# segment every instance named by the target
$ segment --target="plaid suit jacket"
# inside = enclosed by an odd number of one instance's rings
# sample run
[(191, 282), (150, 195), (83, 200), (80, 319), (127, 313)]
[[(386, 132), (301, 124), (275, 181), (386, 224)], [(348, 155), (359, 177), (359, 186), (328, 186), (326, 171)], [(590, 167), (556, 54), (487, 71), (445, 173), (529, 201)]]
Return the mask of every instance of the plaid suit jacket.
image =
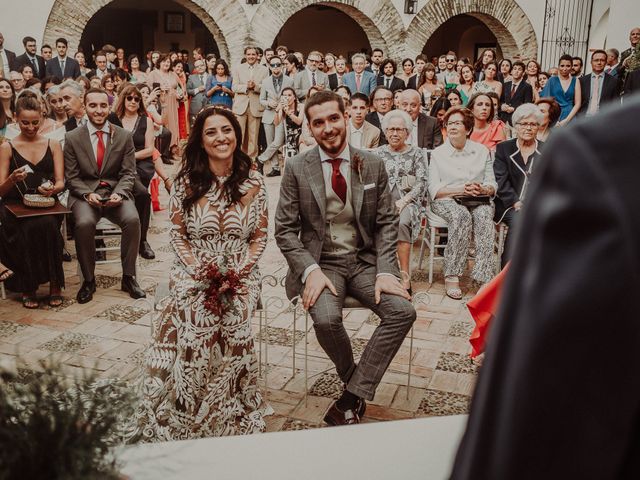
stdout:
[[(318, 146), (288, 160), (282, 180), (278, 205), (275, 216), (275, 239), (289, 266), (285, 287), (289, 299), (299, 295), (302, 289), (301, 277), (305, 269), (320, 260), (326, 227), (326, 201), (325, 186)], [(388, 186), (388, 176), (382, 160), (376, 155), (350, 146), (351, 169), (357, 156), (361, 158), (359, 174), (354, 168), (351, 173), (351, 193), (360, 242), (356, 251), (358, 260), (376, 267), (378, 273), (389, 273), (399, 277), (396, 254), (398, 219)]]

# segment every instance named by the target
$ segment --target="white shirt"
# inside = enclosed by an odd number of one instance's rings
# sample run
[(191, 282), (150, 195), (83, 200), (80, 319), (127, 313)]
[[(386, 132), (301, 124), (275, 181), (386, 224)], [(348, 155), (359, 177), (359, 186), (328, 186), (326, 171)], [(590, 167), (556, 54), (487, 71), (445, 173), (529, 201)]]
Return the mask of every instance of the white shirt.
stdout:
[(3, 65), (3, 78), (8, 79), (9, 79), (10, 71), (10, 67), (6, 52), (3, 48), (0, 51), (0, 56), (2, 57)]
[(413, 126), (411, 131), (406, 141), (407, 144), (412, 145), (418, 146), (418, 118), (411, 122)]
[(89, 121), (87, 121), (86, 124), (89, 132), (92, 149), (94, 154), (94, 158), (97, 160), (98, 135), (96, 135), (96, 131), (100, 131), (104, 132), (102, 137), (105, 147), (105, 151), (106, 153), (106, 148), (110, 140), (110, 129), (109, 122), (105, 120), (105, 124), (99, 129), (95, 126)]
[(362, 142), (364, 122), (360, 128), (361, 129), (356, 129), (352, 121), (349, 121), (349, 143), (358, 149), (362, 148)]
[(470, 140), (466, 141), (464, 148), (460, 151), (453, 147), (448, 139), (443, 144), (432, 151), (428, 171), (428, 192), (431, 199), (435, 200), (436, 195), (442, 188), (461, 187), (466, 183), (477, 182), (484, 186), (493, 187), (497, 192), (497, 186), (493, 169), (493, 160), (489, 151), (484, 145)]
[[(64, 58), (57, 56), (56, 58), (60, 66), (63, 77), (64, 75), (64, 70), (69, 59), (69, 58), (65, 56)], [(64, 66), (63, 64), (64, 61)]]

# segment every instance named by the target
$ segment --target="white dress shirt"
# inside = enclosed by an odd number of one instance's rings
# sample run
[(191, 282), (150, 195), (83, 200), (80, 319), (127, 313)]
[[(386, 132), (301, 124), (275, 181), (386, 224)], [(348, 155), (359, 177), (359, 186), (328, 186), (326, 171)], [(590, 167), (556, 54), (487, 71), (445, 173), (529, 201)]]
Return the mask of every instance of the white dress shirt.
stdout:
[(466, 183), (477, 182), (484, 186), (493, 188), (497, 192), (497, 185), (494, 174), (492, 157), (488, 149), (484, 145), (467, 139), (464, 147), (461, 151), (452, 146), (448, 138), (443, 144), (432, 151), (428, 172), (428, 192), (431, 199), (435, 200), (437, 193), (444, 188), (463, 187)]
[(359, 129), (356, 129), (352, 121), (349, 121), (349, 143), (353, 146), (360, 149), (363, 148), (362, 143), (364, 123), (362, 125)]
[(6, 52), (4, 49), (0, 49), (0, 57), (2, 57), (3, 65), (3, 78), (5, 79), (9, 79), (10, 71), (10, 67)]
[(412, 129), (405, 143), (409, 145), (413, 145), (418, 146), (418, 118), (416, 118), (416, 119), (412, 121)]
[(105, 120), (105, 123), (102, 127), (98, 129), (92, 122), (88, 121), (86, 123), (88, 129), (93, 152), (94, 154), (94, 158), (97, 162), (97, 157), (98, 135), (96, 135), (97, 130), (104, 132), (102, 137), (105, 147), (105, 151), (106, 153), (106, 148), (110, 140), (110, 129), (109, 122)]

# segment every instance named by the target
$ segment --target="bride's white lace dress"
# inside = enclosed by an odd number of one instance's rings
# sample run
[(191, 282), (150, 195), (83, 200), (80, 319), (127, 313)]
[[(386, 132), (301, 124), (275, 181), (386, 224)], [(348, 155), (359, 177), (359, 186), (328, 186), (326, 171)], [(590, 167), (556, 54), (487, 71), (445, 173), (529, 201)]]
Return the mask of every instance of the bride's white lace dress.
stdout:
[[(253, 171), (241, 187), (242, 201), (231, 205), (226, 201), (219, 186), (214, 184), (207, 194), (186, 213), (181, 205), (185, 196), (186, 181), (176, 181), (170, 198), (171, 241), (176, 257), (170, 272), (170, 287), (165, 307), (154, 318), (152, 342), (145, 355), (143, 378), (140, 383), (142, 401), (136, 413), (133, 429), (128, 436), (130, 441), (164, 441), (261, 432), (265, 430), (263, 415), (270, 413), (257, 386), (257, 363), (251, 331), (251, 318), (255, 310), (260, 290), (257, 262), (266, 245), (268, 224), (266, 189), (261, 176)], [(234, 307), (221, 317), (215, 316), (203, 307), (204, 293), (193, 294), (194, 282), (193, 275), (200, 265), (214, 261), (219, 262), (224, 258), (235, 269), (246, 275), (247, 292), (235, 298)]]

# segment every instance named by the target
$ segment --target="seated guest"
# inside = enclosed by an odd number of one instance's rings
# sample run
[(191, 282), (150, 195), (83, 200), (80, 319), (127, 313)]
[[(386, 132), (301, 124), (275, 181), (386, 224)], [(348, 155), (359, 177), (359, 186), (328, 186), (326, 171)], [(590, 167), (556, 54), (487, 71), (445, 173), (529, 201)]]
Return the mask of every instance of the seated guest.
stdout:
[(349, 110), (350, 116), (348, 126), (348, 140), (349, 144), (357, 148), (364, 149), (372, 149), (378, 147), (380, 136), (380, 129), (379, 129), (365, 120), (369, 107), (369, 100), (368, 96), (357, 92), (351, 98), (351, 104)]
[(470, 136), (472, 141), (482, 144), (492, 151), (495, 151), (496, 145), (506, 139), (504, 122), (497, 120), (493, 120), (495, 115), (495, 108), (492, 98), (486, 93), (475, 93), (469, 100), (467, 107), (472, 113), (474, 120), (473, 130)]
[(409, 271), (411, 246), (419, 235), (421, 205), (426, 189), (427, 175), (425, 158), (421, 149), (407, 144), (406, 140), (412, 127), (412, 122), (410, 116), (402, 110), (395, 110), (390, 112), (383, 118), (382, 125), (389, 144), (376, 148), (375, 153), (383, 160), (389, 179), (389, 189), (399, 217), (397, 245), (398, 256), (403, 285), (411, 294)]
[[(349, 87), (345, 85), (342, 85), (338, 87), (335, 91), (343, 100), (345, 102), (349, 102), (351, 97), (352, 93)], [(309, 95), (307, 95), (307, 98), (309, 98)]]
[[(150, 182), (156, 171), (153, 159), (153, 154), (155, 149), (154, 142), (155, 138), (152, 119), (148, 116), (142, 100), (142, 95), (135, 85), (126, 84), (121, 91), (115, 108), (115, 112), (123, 128), (132, 134), (135, 151), (136, 169), (136, 177), (133, 189), (134, 202), (140, 219), (140, 236), (139, 253), (142, 258), (149, 259), (155, 258), (155, 254), (147, 241), (147, 234), (151, 210), (151, 200), (148, 191)], [(169, 179), (165, 177), (165, 183)]]
[[(498, 187), (495, 202), (495, 218), (496, 224), (502, 222), (511, 228), (518, 213), (522, 208), (530, 178), (536, 166), (542, 143), (537, 141), (536, 136), (539, 127), (545, 117), (536, 105), (528, 103), (520, 106), (513, 113), (512, 118), (516, 134), (515, 138), (503, 142), (497, 145), (494, 162), (494, 173)], [(508, 236), (502, 258), (502, 266), (504, 267), (510, 258), (513, 234)]]
[[(84, 281), (77, 295), (77, 303), (88, 303), (92, 298), (96, 288), (95, 277), (95, 232), (97, 223), (103, 216), (122, 228), (121, 251), (123, 274), (121, 287), (133, 298), (143, 298), (147, 296), (135, 280), (136, 262), (140, 240), (140, 221), (132, 197), (136, 171), (135, 149), (131, 134), (107, 121), (109, 110), (108, 96), (103, 90), (91, 89), (84, 94), (84, 104), (89, 122), (67, 134), (64, 151), (66, 180), (70, 193), (67, 206), (74, 212), (76, 249)], [(108, 156), (105, 146), (109, 145)]]
[[(439, 97), (434, 103), (432, 107), (430, 112), (430, 116), (436, 119), (442, 135), (444, 140), (446, 137), (446, 130), (443, 122), (444, 116), (449, 109), (453, 106), (447, 97)], [(452, 95), (459, 100), (459, 94), (458, 96)], [(451, 91), (454, 92), (459, 93), (455, 90)]]
[(474, 117), (469, 109), (453, 106), (445, 115), (444, 122), (447, 132), (447, 141), (432, 152), (428, 172), (428, 192), (432, 201), (431, 208), (434, 213), (444, 219), (448, 225), (448, 240), (444, 255), (444, 269), (446, 294), (453, 299), (462, 299), (462, 293), (459, 284), (459, 277), (464, 272), (472, 231), (475, 240), (476, 256), (471, 276), (473, 280), (482, 284), (491, 280), (495, 271), (493, 258), (494, 242), (494, 207), (492, 201), (473, 207), (468, 207), (456, 201), (453, 197), (460, 196), (467, 198), (481, 196), (494, 196), (497, 189), (490, 152), (485, 146), (467, 139), (474, 125)]
[(31, 309), (39, 307), (36, 292), (40, 284), (49, 283), (49, 305), (56, 308), (62, 304), (61, 290), (64, 286), (64, 274), (62, 264), (63, 240), (60, 231), (62, 215), (41, 215), (18, 218), (8, 211), (4, 202), (9, 201), (21, 202), (25, 193), (36, 193), (53, 198), (64, 189), (64, 166), (61, 146), (56, 141), (47, 139), (38, 132), (40, 124), (43, 120), (42, 107), (37, 98), (26, 95), (16, 101), (15, 113), (20, 132), (15, 138), (0, 145), (0, 220), (0, 254), (3, 264), (15, 274), (5, 281), (10, 290), (22, 292), (23, 307)]
[(393, 95), (392, 91), (383, 86), (377, 86), (370, 96), (371, 104), (374, 110), (366, 115), (365, 120), (376, 127), (381, 130), (379, 145), (383, 145), (387, 143), (381, 128), (381, 123), (384, 116), (387, 113), (393, 108)]
[(556, 125), (561, 113), (561, 110), (559, 105), (553, 97), (543, 97), (538, 100), (535, 103), (539, 108), (543, 116), (543, 118), (538, 129), (537, 136), (537, 140), (542, 141), (546, 141), (552, 128)]
[(420, 112), (421, 108), (420, 94), (416, 90), (408, 89), (401, 92), (398, 101), (401, 109), (408, 113), (412, 120), (412, 128), (406, 142), (419, 148), (433, 149), (443, 143), (442, 135), (436, 119)]
[(462, 97), (460, 93), (457, 89), (451, 89), (446, 93), (446, 97), (448, 101), (449, 101), (451, 106), (462, 106)]

